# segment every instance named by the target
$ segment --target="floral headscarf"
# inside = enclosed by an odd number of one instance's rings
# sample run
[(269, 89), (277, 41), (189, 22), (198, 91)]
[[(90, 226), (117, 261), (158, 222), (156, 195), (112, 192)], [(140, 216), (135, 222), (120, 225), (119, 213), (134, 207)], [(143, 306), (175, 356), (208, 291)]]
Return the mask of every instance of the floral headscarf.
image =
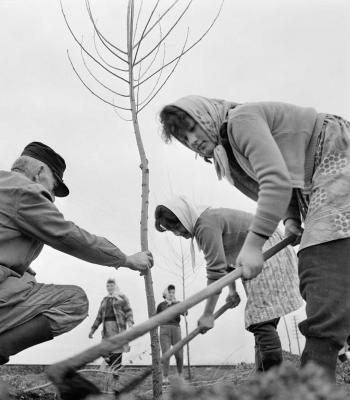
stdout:
[(235, 107), (237, 103), (230, 102), (218, 99), (211, 99), (200, 96), (190, 95), (181, 98), (170, 105), (175, 106), (183, 110), (197, 122), (208, 137), (216, 146), (213, 155), (216, 172), (219, 179), (226, 178), (233, 184), (233, 181), (231, 177), (228, 158), (225, 149), (220, 142), (220, 129), (222, 125), (227, 119), (229, 110)]

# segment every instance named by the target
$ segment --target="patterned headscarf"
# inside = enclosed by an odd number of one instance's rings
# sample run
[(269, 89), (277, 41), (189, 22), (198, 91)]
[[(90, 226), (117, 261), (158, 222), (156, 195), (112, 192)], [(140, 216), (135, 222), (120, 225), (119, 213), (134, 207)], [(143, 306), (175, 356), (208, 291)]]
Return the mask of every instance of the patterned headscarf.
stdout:
[(227, 120), (228, 111), (239, 104), (218, 99), (211, 99), (200, 96), (190, 95), (179, 99), (171, 104), (183, 110), (199, 124), (202, 129), (206, 134), (210, 141), (216, 145), (213, 156), (215, 168), (219, 180), (226, 178), (229, 182), (233, 184), (230, 172), (229, 163), (226, 151), (222, 144), (220, 142), (220, 129), (223, 123)]
[(185, 196), (179, 195), (181, 196), (175, 196), (161, 204), (166, 207), (175, 214), (181, 223), (191, 235), (192, 238), (190, 247), (191, 259), (193, 270), (195, 266), (195, 252), (193, 240), (194, 238), (194, 229), (197, 221), (200, 216), (205, 210), (209, 208), (208, 206), (200, 206), (196, 205), (192, 202)]

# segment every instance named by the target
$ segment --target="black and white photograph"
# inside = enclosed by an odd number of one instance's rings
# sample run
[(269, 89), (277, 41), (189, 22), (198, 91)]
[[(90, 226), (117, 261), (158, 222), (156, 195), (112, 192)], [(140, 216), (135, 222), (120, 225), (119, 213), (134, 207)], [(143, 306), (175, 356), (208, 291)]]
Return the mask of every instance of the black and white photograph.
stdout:
[(339, 0), (0, 0), (0, 378), (0, 400), (350, 400), (350, 1)]

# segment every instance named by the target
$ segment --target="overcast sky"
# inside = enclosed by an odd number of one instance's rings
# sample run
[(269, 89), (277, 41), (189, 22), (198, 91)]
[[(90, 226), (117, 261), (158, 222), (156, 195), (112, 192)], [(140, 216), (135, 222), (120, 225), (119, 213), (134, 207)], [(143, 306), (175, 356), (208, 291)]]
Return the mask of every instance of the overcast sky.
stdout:
[[(157, 113), (163, 105), (184, 95), (198, 94), (241, 102), (274, 100), (314, 107), (321, 112), (334, 113), (350, 119), (350, 51), (350, 3), (346, 0), (226, 0), (221, 15), (213, 29), (200, 44), (183, 58), (173, 76), (157, 97), (141, 114), (140, 123), (150, 167), (151, 192), (150, 197), (150, 246), (155, 256), (155, 266), (152, 272), (157, 303), (162, 300), (161, 294), (166, 284), (175, 283), (181, 299), (181, 276), (172, 246), (179, 250), (179, 242), (166, 234), (156, 233), (153, 228), (153, 212), (156, 205), (172, 193), (185, 194), (202, 204), (231, 207), (254, 212), (255, 204), (226, 183), (218, 182), (212, 166), (194, 158), (193, 153), (177, 144), (167, 145), (161, 141)], [(91, 232), (107, 237), (129, 255), (139, 250), (140, 178), (139, 159), (131, 125), (119, 118), (111, 108), (88, 93), (76, 77), (68, 61), (66, 52), (68, 48), (79, 70), (94, 89), (98, 87), (84, 71), (79, 51), (65, 25), (58, 1), (36, 0), (0, 0), (0, 46), (2, 53), (0, 68), (0, 168), (7, 170), (26, 144), (34, 140), (43, 141), (63, 155), (67, 163), (66, 181), (72, 192), (68, 198), (57, 200), (57, 205), (69, 219)], [(91, 341), (87, 337), (101, 300), (105, 293), (105, 282), (108, 277), (115, 277), (133, 305), (136, 323), (145, 320), (147, 315), (143, 278), (128, 269), (119, 271), (86, 263), (46, 247), (34, 265), (39, 282), (80, 285), (87, 292), (90, 302), (90, 315), (79, 327), (55, 340), (23, 352), (11, 360), (20, 363), (50, 363), (73, 354), (100, 340), (100, 332)], [(244, 295), (239, 285), (243, 300), (240, 306), (223, 316), (212, 331), (194, 341), (191, 347), (192, 363), (221, 363), (253, 360), (253, 336), (244, 330)], [(219, 5), (219, 0), (195, 0), (182, 24), (173, 33), (166, 52), (167, 58), (181, 49), (187, 26), (191, 26), (189, 42), (207, 28)], [(99, 25), (114, 42), (125, 48), (125, 24), (126, 0), (92, 0)], [(64, 7), (78, 37), (83, 35), (88, 47), (92, 47), (92, 31), (83, 1), (64, 0)], [(187, 264), (186, 294), (194, 293), (205, 285), (205, 267), (202, 263), (193, 274)], [(145, 336), (132, 344), (132, 351), (125, 358), (140, 363), (148, 363), (149, 337)], [(194, 328), (202, 309), (202, 304), (189, 313), (190, 328)], [(153, 0), (145, 0), (142, 23)], [(288, 347), (283, 322), (280, 329), (284, 347)], [(172, 20), (168, 20), (161, 26), (164, 33)], [(99, 74), (106, 84), (112, 82), (103, 74)], [(172, 14), (178, 16), (182, 0)], [(286, 320), (292, 330), (292, 320), (289, 316)], [(183, 241), (185, 253), (190, 243)], [(100, 92), (111, 101), (111, 94)], [(303, 316), (302, 311), (297, 314), (299, 321)], [(119, 84), (113, 88), (126, 90)], [(170, 2), (162, 0), (163, 7)]]

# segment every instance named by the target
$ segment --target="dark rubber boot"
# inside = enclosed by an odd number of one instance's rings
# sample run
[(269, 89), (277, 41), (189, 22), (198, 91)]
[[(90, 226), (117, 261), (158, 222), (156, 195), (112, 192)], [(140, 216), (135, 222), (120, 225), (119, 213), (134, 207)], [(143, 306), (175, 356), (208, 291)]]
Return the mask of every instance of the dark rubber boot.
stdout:
[(280, 349), (265, 351), (259, 351), (259, 349), (256, 349), (255, 356), (256, 371), (259, 372), (265, 372), (272, 368), (281, 364), (283, 360), (282, 350)]
[(23, 324), (4, 332), (5, 333), (0, 334), (0, 364), (4, 364), (9, 361), (9, 357), (35, 345), (51, 340), (53, 337), (48, 319), (43, 315), (39, 315), (31, 320)]
[(282, 353), (281, 349), (277, 349), (275, 350), (267, 351), (262, 354), (262, 364), (265, 372), (272, 368), (278, 366), (282, 363), (283, 359)]
[(330, 379), (331, 381), (335, 382), (335, 372), (337, 361), (338, 354), (340, 347), (331, 340), (311, 337), (307, 337), (305, 347), (301, 357), (301, 367), (303, 367), (309, 362), (313, 362), (323, 368), (326, 374)]

